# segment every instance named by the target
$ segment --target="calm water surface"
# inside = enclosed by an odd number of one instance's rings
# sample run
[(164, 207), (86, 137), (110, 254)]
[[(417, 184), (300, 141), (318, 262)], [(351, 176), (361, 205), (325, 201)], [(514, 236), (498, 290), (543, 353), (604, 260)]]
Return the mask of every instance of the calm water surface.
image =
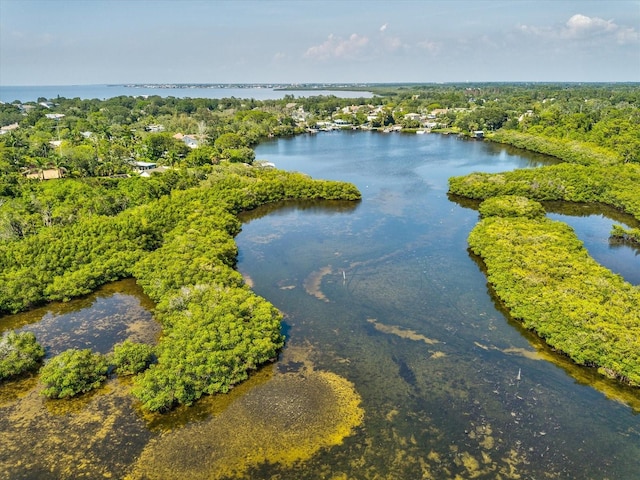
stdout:
[(611, 207), (554, 203), (545, 205), (549, 217), (569, 224), (576, 232), (585, 245), (590, 254), (594, 259), (614, 272), (621, 275), (629, 282), (635, 285), (640, 285), (640, 246), (608, 240), (612, 225), (617, 224), (627, 227), (640, 228), (640, 223), (629, 215), (622, 214)]
[(314, 90), (275, 90), (271, 88), (162, 88), (138, 87), (120, 85), (62, 85), (58, 86), (0, 86), (0, 101), (10, 103), (16, 100), (23, 102), (36, 101), (41, 97), (52, 100), (58, 97), (88, 99), (107, 99), (119, 96), (154, 96), (182, 98), (237, 98), (263, 100), (280, 99), (287, 95), (292, 95), (296, 97), (306, 97), (322, 95), (332, 95), (342, 98), (370, 98), (374, 96), (369, 92)]
[(52, 357), (70, 348), (89, 349), (104, 354), (111, 352), (114, 345), (127, 340), (155, 345), (162, 327), (155, 321), (151, 312), (154, 306), (152, 301), (147, 297), (133, 279), (126, 279), (103, 286), (90, 295), (64, 303), (56, 302), (22, 313), (0, 318), (0, 333), (10, 330), (33, 332), (41, 344), (46, 346), (46, 357)]
[[(244, 216), (243, 232), (236, 238), (240, 249), (239, 270), (252, 279), (255, 291), (271, 301), (286, 314), (288, 346), (307, 345), (316, 352), (318, 364), (351, 380), (362, 397), (366, 415), (363, 430), (338, 447), (305, 464), (289, 478), (314, 478), (329, 464), (332, 472), (346, 472), (346, 478), (470, 478), (476, 475), (485, 478), (637, 478), (640, 465), (640, 399), (638, 392), (601, 379), (590, 370), (576, 367), (550, 350), (508, 317), (490, 295), (481, 266), (467, 252), (466, 236), (478, 220), (477, 212), (447, 199), (447, 177), (477, 171), (493, 172), (542, 165), (543, 157), (522, 154), (491, 144), (443, 136), (335, 132), (272, 142), (259, 146), (256, 157), (274, 162), (279, 168), (302, 171), (315, 177), (353, 181), (363, 192), (363, 201), (351, 210), (290, 205), (264, 216), (260, 210)], [(593, 255), (610, 249), (607, 238), (613, 221), (591, 211), (592, 217), (553, 216), (570, 221)], [(609, 266), (637, 284), (640, 258), (630, 247), (615, 247), (615, 253), (624, 255), (624, 260)], [(264, 479), (281, 472), (276, 468), (263, 470)]]
[[(577, 367), (551, 350), (512, 320), (492, 297), (479, 261), (468, 253), (466, 239), (479, 214), (465, 202), (456, 203), (447, 197), (447, 177), (478, 171), (494, 172), (540, 166), (548, 160), (487, 143), (444, 136), (335, 132), (269, 142), (258, 147), (257, 158), (274, 162), (279, 168), (302, 171), (316, 177), (355, 182), (363, 194), (362, 202), (302, 202), (268, 206), (242, 215), (243, 229), (237, 238), (240, 252), (238, 267), (257, 291), (284, 312), (287, 344), (278, 363), (263, 370), (227, 396), (209, 398), (160, 418), (141, 415), (130, 398), (127, 383), (112, 379), (101, 391), (66, 403), (42, 400), (34, 377), (10, 383), (0, 388), (0, 430), (11, 434), (0, 436), (0, 478), (122, 478), (133, 472), (154, 471), (143, 462), (180, 452), (182, 463), (168, 464), (174, 478), (203, 478), (192, 473), (218, 438), (239, 435), (243, 425), (227, 423), (233, 404), (262, 390), (276, 371), (295, 370), (298, 357), (312, 362), (315, 369), (348, 379), (362, 399), (364, 423), (339, 446), (328, 448), (291, 467), (269, 464), (242, 469), (249, 479), (360, 479), (481, 478), (636, 479), (640, 465), (640, 394), (600, 377), (593, 370)], [(156, 334), (146, 311), (152, 307), (131, 282), (80, 300), (73, 311), (51, 308), (0, 319), (1, 327), (30, 329), (46, 342), (51, 354), (73, 346), (108, 352), (116, 342), (132, 336), (140, 340)], [(612, 223), (633, 222), (613, 212), (549, 206), (550, 216), (570, 222), (595, 258), (637, 284), (640, 256), (630, 247), (609, 247), (607, 237)], [(167, 478), (151, 472), (130, 478)], [(212, 469), (204, 477), (218, 478)]]

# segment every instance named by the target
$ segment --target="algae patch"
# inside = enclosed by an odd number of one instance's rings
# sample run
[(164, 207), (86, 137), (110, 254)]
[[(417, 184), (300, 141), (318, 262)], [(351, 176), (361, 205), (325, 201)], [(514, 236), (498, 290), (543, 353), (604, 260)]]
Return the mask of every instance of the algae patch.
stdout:
[(524, 348), (511, 347), (500, 350), (506, 354), (511, 354), (519, 356), (532, 360), (541, 360), (545, 359), (544, 356), (537, 351), (533, 351)]
[(329, 302), (329, 300), (324, 294), (321, 289), (321, 285), (323, 277), (333, 272), (331, 266), (325, 266), (316, 271), (313, 272), (304, 280), (303, 285), (305, 290), (308, 294), (326, 302)]
[(0, 436), (0, 478), (20, 479), (43, 478), (69, 479), (86, 478), (122, 478), (151, 435), (146, 429), (144, 423), (137, 418), (130, 407), (130, 399), (127, 388), (117, 381), (110, 381), (98, 391), (69, 400), (45, 400), (40, 393), (41, 386), (36, 384), (30, 387), (31, 378), (24, 386), (28, 390), (22, 395), (4, 403), (0, 409), (0, 431), (9, 433)]
[(438, 340), (431, 339), (413, 330), (393, 325), (387, 325), (379, 322), (375, 319), (370, 318), (366, 320), (373, 325), (375, 329), (381, 332), (398, 336), (399, 337), (416, 341), (421, 341), (429, 345), (438, 344)]
[(510, 347), (502, 349), (492, 345), (488, 346), (480, 343), (476, 341), (473, 342), (475, 346), (482, 349), (486, 351), (498, 351), (508, 355), (512, 355), (519, 356), (526, 358), (530, 360), (551, 360), (539, 351), (531, 350), (523, 348), (517, 347)]
[(321, 449), (340, 444), (363, 420), (364, 413), (360, 405), (360, 398), (350, 382), (334, 373), (305, 369), (294, 373), (276, 374), (273, 378), (244, 395), (218, 415), (201, 422), (187, 425), (183, 428), (166, 432), (149, 443), (140, 457), (129, 478), (133, 479), (144, 478), (219, 478), (241, 475), (248, 469), (264, 463), (278, 463), (285, 467), (310, 458)]

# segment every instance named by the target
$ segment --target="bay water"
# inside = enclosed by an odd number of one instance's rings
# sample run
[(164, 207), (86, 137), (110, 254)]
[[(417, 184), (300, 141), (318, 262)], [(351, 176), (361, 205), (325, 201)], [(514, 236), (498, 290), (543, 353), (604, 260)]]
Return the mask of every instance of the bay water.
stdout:
[(306, 97), (324, 95), (332, 95), (342, 98), (369, 98), (374, 96), (369, 92), (346, 91), (317, 89), (307, 90), (291, 90), (277, 89), (270, 87), (247, 86), (207, 87), (203, 86), (191, 87), (174, 87), (119, 85), (65, 85), (43, 86), (0, 86), (0, 102), (11, 103), (15, 101), (24, 102), (34, 102), (41, 98), (54, 101), (57, 97), (103, 100), (120, 96), (154, 96), (182, 98), (237, 98), (261, 100), (281, 99), (286, 95), (292, 95), (296, 97)]
[[(467, 235), (479, 219), (476, 210), (447, 196), (447, 178), (476, 171), (495, 172), (549, 164), (548, 158), (485, 142), (464, 140), (454, 136), (361, 132), (334, 132), (278, 140), (258, 146), (257, 155), (283, 169), (300, 171), (315, 177), (355, 182), (364, 195), (358, 205), (296, 203), (243, 214), (243, 229), (237, 240), (240, 251), (239, 270), (251, 280), (254, 290), (275, 304), (286, 315), (287, 348), (304, 347), (314, 352), (317, 367), (333, 371), (352, 381), (364, 400), (365, 420), (363, 429), (344, 443), (300, 468), (292, 478), (315, 478), (327, 466), (349, 478), (528, 478), (635, 479), (640, 465), (640, 393), (599, 377), (592, 369), (577, 367), (510, 318), (488, 288), (481, 261), (467, 251)], [(618, 247), (626, 261), (612, 263), (637, 284), (640, 258), (630, 247)], [(583, 217), (585, 227), (573, 226), (590, 249), (607, 241), (609, 225), (594, 242), (592, 225)], [(264, 478), (278, 474), (278, 468), (263, 471)], [(599, 212), (592, 212), (598, 223), (608, 222)]]
[[(222, 478), (229, 457), (248, 464), (235, 468), (247, 479), (412, 479), (479, 478), (636, 479), (640, 466), (640, 393), (575, 364), (551, 349), (507, 314), (488, 286), (481, 261), (467, 250), (467, 235), (478, 220), (477, 203), (447, 196), (447, 178), (476, 171), (495, 172), (552, 164), (549, 158), (486, 142), (465, 140), (455, 136), (343, 131), (304, 135), (260, 144), (256, 158), (275, 163), (278, 168), (301, 171), (314, 177), (354, 182), (362, 192), (361, 202), (285, 202), (242, 213), (243, 228), (236, 240), (239, 247), (238, 268), (252, 288), (282, 311), (287, 342), (278, 360), (226, 395), (213, 396), (165, 415), (144, 415), (132, 399), (128, 379), (112, 379), (100, 390), (68, 401), (43, 400), (35, 375), (0, 386), (0, 430), (8, 434), (0, 435), (0, 476), (4, 478)], [(244, 451), (241, 441), (232, 456), (215, 449), (229, 439), (242, 438), (247, 421), (229, 421), (241, 406), (261, 398), (266, 408), (252, 410), (249, 423), (273, 428), (269, 402), (279, 401), (281, 410), (298, 402), (308, 408), (316, 404), (304, 384), (317, 382), (317, 371), (347, 380), (359, 397), (364, 421), (340, 443), (286, 466), (276, 462), (245, 462), (260, 452)], [(71, 347), (88, 348), (105, 353), (121, 340), (155, 342), (159, 332), (149, 313), (153, 306), (131, 279), (106, 286), (88, 297), (0, 319), (0, 327), (33, 331), (47, 346), (49, 356)], [(593, 257), (637, 285), (640, 259), (635, 249), (606, 243), (611, 223), (638, 226), (631, 218), (606, 209), (548, 205), (549, 216), (571, 223)], [(298, 393), (279, 396), (267, 385), (286, 385), (283, 375), (294, 375)], [(277, 417), (284, 431), (297, 418)], [(251, 440), (255, 443), (276, 441), (267, 437)], [(219, 468), (203, 468), (217, 460)]]

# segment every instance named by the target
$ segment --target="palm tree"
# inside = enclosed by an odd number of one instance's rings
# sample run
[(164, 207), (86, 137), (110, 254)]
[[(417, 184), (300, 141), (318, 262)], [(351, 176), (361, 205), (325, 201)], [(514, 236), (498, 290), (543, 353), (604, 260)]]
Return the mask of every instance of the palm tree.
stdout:
[(49, 159), (45, 157), (41, 157), (37, 156), (38, 157), (30, 157), (30, 168), (36, 171), (40, 180), (43, 181), (45, 178), (44, 172), (51, 164)]
[(208, 128), (205, 122), (204, 121), (200, 121), (197, 126), (198, 128), (198, 132), (197, 136), (198, 142), (198, 146), (202, 147), (205, 143), (205, 141), (207, 138), (208, 133)]
[(56, 154), (57, 155), (53, 155), (49, 163), (49, 165), (56, 169), (58, 178), (62, 178), (65, 170), (66, 172), (66, 159), (60, 155)]

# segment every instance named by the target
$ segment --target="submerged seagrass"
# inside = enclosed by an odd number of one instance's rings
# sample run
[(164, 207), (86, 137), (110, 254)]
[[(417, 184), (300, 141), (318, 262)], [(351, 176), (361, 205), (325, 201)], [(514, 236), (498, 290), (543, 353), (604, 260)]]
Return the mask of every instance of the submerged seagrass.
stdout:
[(284, 468), (308, 459), (319, 451), (339, 444), (362, 423), (364, 412), (360, 405), (361, 400), (352, 383), (334, 373), (315, 370), (307, 358), (309, 353), (299, 349), (305, 366), (294, 372), (274, 374), (241, 396), (236, 396), (224, 410), (203, 421), (170, 431), (148, 443), (127, 479), (159, 478), (187, 479), (194, 478), (233, 478), (244, 477), (250, 469), (266, 464), (278, 464)]

